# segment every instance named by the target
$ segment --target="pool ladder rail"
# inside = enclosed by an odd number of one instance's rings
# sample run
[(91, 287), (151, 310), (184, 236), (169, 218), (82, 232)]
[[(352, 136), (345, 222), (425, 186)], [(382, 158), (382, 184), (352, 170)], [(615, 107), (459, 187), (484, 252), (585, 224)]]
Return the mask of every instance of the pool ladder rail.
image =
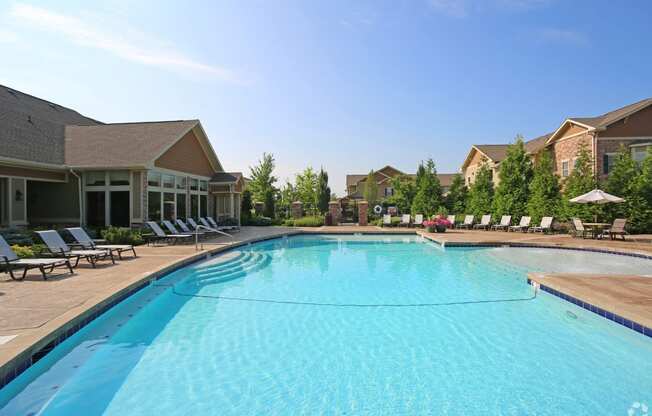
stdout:
[(199, 239), (199, 235), (198, 230), (199, 232), (202, 228), (203, 229), (217, 233), (229, 237), (231, 240), (230, 245), (234, 245), (235, 244), (235, 240), (233, 236), (233, 235), (227, 233), (216, 229), (211, 227), (205, 226), (200, 224), (196, 226), (195, 232), (195, 245), (195, 249), (196, 251), (203, 250), (203, 241), (200, 246)]

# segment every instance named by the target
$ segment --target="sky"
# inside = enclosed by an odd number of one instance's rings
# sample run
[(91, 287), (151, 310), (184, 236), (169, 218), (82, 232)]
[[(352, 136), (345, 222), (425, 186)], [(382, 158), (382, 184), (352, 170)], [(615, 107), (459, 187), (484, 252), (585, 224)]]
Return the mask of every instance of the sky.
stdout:
[(56, 1), (0, 1), (0, 84), (70, 107), (87, 116), (106, 122), (200, 119), (225, 170), (247, 173), (265, 151), (274, 155), (280, 184), (308, 166), (329, 172), (331, 188), (337, 195), (344, 195), (346, 173), (364, 173), (390, 165), (412, 174), (420, 161), (433, 157), (439, 173), (457, 172), (472, 144), (510, 143), (519, 134), (529, 139), (555, 130), (567, 116), (595, 116), (652, 95), (652, 3), (646, 0), (619, 2), (595, 0), (450, 0), (206, 1), (60, 0)]

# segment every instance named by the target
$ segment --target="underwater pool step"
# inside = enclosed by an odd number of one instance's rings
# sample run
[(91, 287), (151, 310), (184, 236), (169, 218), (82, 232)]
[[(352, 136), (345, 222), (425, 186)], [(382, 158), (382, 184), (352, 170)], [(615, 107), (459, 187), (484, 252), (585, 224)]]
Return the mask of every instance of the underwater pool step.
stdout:
[(271, 261), (271, 255), (257, 253), (247, 262), (238, 266), (217, 272), (205, 273), (198, 274), (192, 279), (188, 283), (200, 285), (221, 283), (227, 281), (236, 279), (245, 276), (250, 273), (257, 271), (268, 265)]
[(237, 256), (231, 259), (213, 265), (209, 265), (197, 268), (196, 271), (200, 273), (216, 272), (232, 268), (247, 262), (250, 260), (255, 253), (248, 251), (243, 251)]

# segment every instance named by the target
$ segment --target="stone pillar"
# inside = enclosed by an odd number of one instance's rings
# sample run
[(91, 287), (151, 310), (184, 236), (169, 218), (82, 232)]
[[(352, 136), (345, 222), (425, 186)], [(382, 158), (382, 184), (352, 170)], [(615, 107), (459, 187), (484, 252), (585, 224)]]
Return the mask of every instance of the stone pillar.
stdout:
[(361, 226), (367, 226), (368, 224), (368, 202), (366, 201), (359, 201), (357, 205), (358, 207), (358, 225)]
[(340, 212), (340, 203), (337, 201), (330, 201), (328, 205), (329, 207), (328, 209), (332, 219), (332, 223), (333, 225), (337, 225), (339, 224)]
[(302, 202), (298, 201), (296, 201), (291, 204), (291, 213), (293, 218), (295, 219), (302, 218), (303, 216), (303, 211)]

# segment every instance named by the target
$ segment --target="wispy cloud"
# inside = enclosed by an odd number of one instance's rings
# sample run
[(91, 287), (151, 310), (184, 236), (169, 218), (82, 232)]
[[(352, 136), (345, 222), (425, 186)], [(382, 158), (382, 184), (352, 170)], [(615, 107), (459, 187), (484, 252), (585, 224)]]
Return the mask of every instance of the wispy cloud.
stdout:
[(496, 10), (506, 12), (519, 12), (526, 11), (540, 7), (545, 6), (553, 0), (427, 0), (431, 8), (437, 12), (453, 17), (460, 18), (464, 18), (473, 14), (478, 14), (492, 10)]
[(10, 10), (10, 17), (24, 29), (44, 30), (61, 35), (75, 44), (104, 51), (126, 60), (137, 63), (176, 71), (200, 73), (214, 77), (230, 83), (245, 84), (245, 80), (229, 69), (204, 63), (189, 57), (169, 46), (165, 46), (161, 41), (150, 38), (129, 28), (102, 30), (99, 25), (89, 25), (79, 17), (55, 12), (47, 9), (26, 4), (15, 4)]
[(576, 46), (586, 46), (589, 44), (589, 40), (586, 34), (572, 30), (552, 28), (546, 28), (539, 31), (539, 39), (548, 43), (558, 43)]

